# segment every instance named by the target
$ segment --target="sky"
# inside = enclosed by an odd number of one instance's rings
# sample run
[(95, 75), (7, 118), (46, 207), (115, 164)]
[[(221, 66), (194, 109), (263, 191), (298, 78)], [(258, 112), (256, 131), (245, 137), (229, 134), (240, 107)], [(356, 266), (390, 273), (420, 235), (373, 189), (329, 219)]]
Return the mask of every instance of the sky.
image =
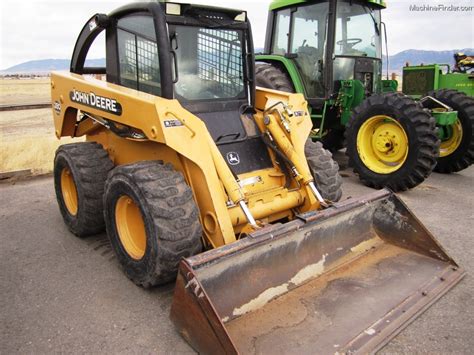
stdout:
[[(0, 70), (26, 61), (51, 58), (60, 59), (70, 58), (77, 36), (88, 19), (97, 12), (106, 13), (131, 1), (105, 0), (96, 1), (82, 0), (30, 0), (26, 1), (10, 0), (0, 0)], [(446, 50), (474, 47), (474, 0), (386, 0), (388, 7), (383, 13), (382, 17), (387, 26), (388, 36), (388, 48), (391, 55), (407, 49)], [(252, 23), (254, 41), (256, 48), (263, 48), (264, 42), (269, 0), (221, 0), (217, 1), (205, 0), (189, 0), (189, 2), (226, 7), (238, 8), (246, 10)], [(416, 11), (409, 9), (411, 5), (436, 7), (439, 11)], [(456, 6), (463, 7), (462, 11), (454, 11)], [(96, 58), (103, 56), (98, 52)]]

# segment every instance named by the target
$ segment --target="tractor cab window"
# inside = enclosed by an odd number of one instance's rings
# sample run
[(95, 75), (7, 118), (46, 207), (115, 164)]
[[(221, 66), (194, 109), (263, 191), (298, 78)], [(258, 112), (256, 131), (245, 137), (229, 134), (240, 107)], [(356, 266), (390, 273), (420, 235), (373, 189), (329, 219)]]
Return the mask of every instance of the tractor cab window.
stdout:
[(242, 31), (223, 29), (214, 29), (199, 27), (177, 25), (174, 29), (172, 44), (176, 57), (178, 73), (176, 83), (174, 87), (177, 96), (186, 100), (226, 99), (235, 98), (245, 98), (242, 45), (243, 47)]
[(324, 97), (323, 76), (323, 63), (325, 48), (327, 22), (328, 20), (328, 2), (299, 7), (292, 15), (292, 27), (290, 33), (290, 47), (291, 53), (296, 55), (295, 60), (297, 65), (300, 69), (300, 72), (306, 88), (306, 93), (308, 97)]
[(295, 61), (303, 80), (307, 97), (324, 97), (323, 78), (323, 62), (325, 50), (326, 32), (327, 28), (329, 7), (328, 2), (323, 3), (313, 4), (290, 9), (285, 9), (277, 12), (275, 16), (275, 23), (274, 34), (272, 49), (272, 54), (282, 55), (287, 54), (288, 48)]
[(272, 54), (283, 55), (287, 53), (288, 47), (289, 33), (290, 19), (291, 13), (289, 8), (285, 10), (280, 11), (276, 14), (275, 23), (275, 29), (272, 48)]
[(365, 5), (358, 4), (348, 1), (338, 3), (337, 14), (335, 55), (348, 56), (359, 56), (381, 58), (381, 40), (379, 24), (380, 24), (380, 10), (374, 10)]
[(153, 18), (145, 15), (133, 15), (119, 19), (117, 26), (117, 32), (118, 48), (120, 84), (127, 87), (149, 93), (155, 95), (161, 95), (158, 49), (156, 41), (156, 36)]

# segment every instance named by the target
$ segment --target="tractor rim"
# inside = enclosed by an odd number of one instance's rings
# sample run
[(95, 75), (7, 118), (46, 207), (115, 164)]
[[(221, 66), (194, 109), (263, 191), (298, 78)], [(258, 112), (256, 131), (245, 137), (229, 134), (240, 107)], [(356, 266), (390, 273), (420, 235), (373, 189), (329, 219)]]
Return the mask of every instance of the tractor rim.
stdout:
[(462, 126), (460, 120), (458, 119), (455, 124), (447, 126), (442, 128), (445, 132), (445, 136), (446, 138), (441, 141), (440, 148), (440, 157), (444, 157), (452, 154), (458, 149), (460, 145), (462, 140), (463, 134)]
[(359, 156), (367, 168), (376, 173), (383, 174), (390, 174), (400, 169), (405, 162), (408, 156), (408, 137), (404, 129), (400, 123), (391, 117), (384, 115), (376, 115), (366, 120), (361, 126), (357, 135), (357, 148)]
[(63, 168), (61, 172), (61, 190), (63, 198), (64, 203), (69, 213), (73, 216), (77, 215), (78, 207), (78, 197), (76, 185), (72, 174), (69, 168)]
[(117, 230), (121, 244), (129, 256), (133, 259), (138, 260), (142, 259), (145, 254), (146, 248), (146, 237), (145, 224), (140, 209), (133, 199), (126, 195), (120, 197), (117, 202), (115, 210), (115, 217)]

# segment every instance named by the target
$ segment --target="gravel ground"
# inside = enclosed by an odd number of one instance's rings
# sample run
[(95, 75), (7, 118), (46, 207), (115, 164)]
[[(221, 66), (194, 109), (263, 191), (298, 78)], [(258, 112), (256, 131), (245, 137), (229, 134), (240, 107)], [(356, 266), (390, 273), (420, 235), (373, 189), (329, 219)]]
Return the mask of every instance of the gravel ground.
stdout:
[[(0, 354), (65, 352), (70, 353), (192, 353), (191, 349), (176, 332), (168, 318), (173, 290), (173, 284), (147, 291), (137, 287), (125, 277), (119, 269), (105, 235), (99, 235), (83, 240), (73, 237), (64, 226), (55, 201), (51, 177), (13, 183), (6, 182), (0, 183), (0, 194), (3, 202), (0, 207), (0, 304)], [(433, 174), (423, 185), (399, 195), (438, 239), (452, 257), (467, 270), (468, 274), (464, 280), (397, 336), (382, 350), (382, 354), (439, 353), (472, 353), (474, 346), (474, 283), (472, 277), (474, 270), (474, 234), (474, 167), (459, 173), (450, 175)], [(362, 195), (370, 191), (359, 182), (348, 169), (343, 169), (345, 197)]]

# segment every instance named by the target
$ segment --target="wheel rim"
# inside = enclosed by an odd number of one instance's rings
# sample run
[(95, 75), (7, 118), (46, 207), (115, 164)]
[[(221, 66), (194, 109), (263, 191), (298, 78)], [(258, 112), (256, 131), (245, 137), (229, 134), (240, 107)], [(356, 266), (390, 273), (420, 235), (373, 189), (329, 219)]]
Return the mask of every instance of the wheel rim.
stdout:
[(117, 230), (121, 244), (130, 257), (136, 260), (140, 260), (144, 256), (146, 248), (146, 236), (145, 225), (139, 206), (128, 196), (121, 196), (117, 202), (115, 210), (115, 217)]
[(68, 211), (71, 215), (76, 216), (78, 209), (78, 198), (77, 191), (73, 176), (69, 168), (64, 168), (61, 172), (61, 189), (63, 200)]
[(381, 115), (377, 115), (366, 120), (361, 126), (357, 135), (357, 148), (359, 156), (368, 169), (380, 174), (389, 174), (398, 170), (406, 161), (408, 154), (408, 138), (406, 132), (399, 122), (389, 116)]
[(440, 157), (444, 157), (452, 154), (458, 149), (460, 145), (462, 140), (463, 134), (462, 126), (460, 120), (458, 119), (455, 124), (447, 126), (442, 126), (441, 128), (444, 132), (443, 136), (447, 138), (443, 139), (440, 145)]

